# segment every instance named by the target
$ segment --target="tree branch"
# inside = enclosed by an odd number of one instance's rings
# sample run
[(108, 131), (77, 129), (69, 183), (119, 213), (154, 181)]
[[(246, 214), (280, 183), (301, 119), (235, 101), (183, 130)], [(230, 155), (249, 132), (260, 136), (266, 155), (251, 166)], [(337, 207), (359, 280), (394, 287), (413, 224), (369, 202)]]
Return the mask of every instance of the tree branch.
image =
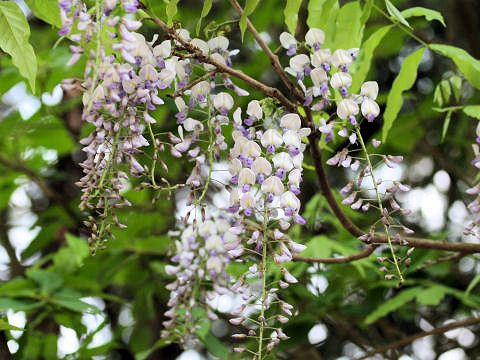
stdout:
[[(318, 143), (318, 133), (313, 133), (308, 137), (314, 165), (320, 185), (321, 192), (327, 201), (331, 209), (342, 225), (347, 231), (357, 238), (366, 234), (350, 220), (340, 207), (333, 194), (326, 175), (323, 165), (321, 152)], [(420, 238), (408, 237), (402, 237), (397, 239), (392, 239), (392, 244), (411, 247), (449, 251), (460, 252), (467, 254), (476, 253), (480, 253), (480, 244), (440, 241)], [(372, 244), (389, 244), (385, 234), (375, 233)]]
[[(215, 66), (219, 72), (231, 75), (239, 79), (244, 81), (267, 96), (275, 98), (290, 111), (298, 113), (296, 106), (278, 89), (268, 86), (238, 70), (236, 70), (224, 64), (215, 61), (209, 56), (202, 53), (200, 49), (178, 36), (175, 29), (171, 28), (160, 19), (152, 17), (151, 20), (171, 36), (170, 37), (180, 43), (182, 47), (200, 61)], [(321, 151), (318, 145), (319, 133), (314, 130), (311, 109), (305, 106), (306, 118), (302, 116), (302, 124), (311, 128), (312, 132), (308, 137), (312, 156), (322, 195), (326, 198), (327, 202), (335, 215), (345, 229), (357, 238), (365, 233), (349, 219), (338, 204), (333, 194), (324, 169), (322, 161)], [(455, 243), (425, 239), (406, 237), (391, 241), (394, 245), (469, 253), (480, 253), (480, 244), (462, 243)], [(283, 73), (291, 83), (280, 64), (276, 55), (271, 52), (251, 23), (249, 29), (262, 47), (272, 61), (272, 64), (283, 80), (284, 78)], [(376, 233), (372, 242), (373, 244), (386, 244), (388, 241), (385, 235)], [(292, 92), (294, 95), (299, 93), (299, 89), (294, 86)], [(233, 5), (236, 0), (231, 0)], [(304, 96), (300, 93), (300, 99)]]
[(318, 145), (319, 135), (318, 133), (311, 133), (308, 138), (309, 139), (310, 149), (314, 165), (320, 185), (321, 194), (322, 193), (334, 214), (338, 219), (344, 228), (354, 236), (358, 238), (365, 233), (353, 223), (345, 214), (336, 200), (330, 187), (324, 167), (323, 167), (321, 151)]
[(206, 73), (200, 77), (188, 84), (187, 86), (183, 87), (177, 91), (173, 94), (167, 94), (166, 96), (171, 98), (175, 98), (179, 96), (182, 96), (186, 91), (190, 89), (197, 84), (203, 81), (208, 79), (217, 73), (218, 72), (214, 70)]
[[(265, 43), (256, 29), (249, 19), (247, 17), (247, 27), (249, 31), (253, 36), (258, 44), (269, 58), (272, 66), (288, 89), (290, 93), (294, 96), (296, 100), (303, 102), (304, 101), (304, 97), (302, 93), (291, 80), (281, 65), (277, 55), (273, 53), (266, 43)], [(244, 15), (243, 14), (243, 10), (239, 4), (237, 0), (230, 0), (232, 5), (240, 16)]]
[(447, 255), (449, 256), (440, 257), (437, 259), (432, 261), (432, 260), (427, 261), (416, 269), (418, 271), (422, 270), (428, 267), (436, 265), (442, 262), (450, 261), (460, 259), (470, 254), (469, 253), (461, 252), (460, 252), (456, 254)]
[(293, 261), (300, 261), (312, 263), (338, 264), (347, 263), (355, 261), (360, 259), (365, 258), (371, 255), (378, 246), (371, 244), (366, 246), (364, 250), (356, 254), (348, 256), (336, 258), (319, 258), (299, 256), (293, 256)]
[(416, 340), (430, 335), (434, 335), (441, 334), (454, 329), (461, 327), (465, 327), (474, 325), (480, 323), (480, 318), (471, 318), (466, 320), (460, 321), (425, 332), (423, 332), (407, 337), (406, 338), (381, 347), (369, 352), (355, 360), (361, 360), (371, 358), (373, 355), (383, 353), (406, 345), (411, 343)]
[(210, 56), (203, 54), (201, 50), (193, 45), (189, 42), (179, 37), (173, 28), (171, 28), (161, 20), (154, 17), (148, 18), (170, 35), (170, 37), (180, 43), (185, 50), (194, 55), (196, 59), (203, 63), (207, 63), (215, 66), (218, 72), (229, 74), (239, 79), (244, 81), (265, 95), (276, 99), (291, 112), (296, 112), (296, 107), (279, 89), (268, 86), (261, 82), (247, 75), (242, 71), (234, 69), (226, 65), (213, 60)]
[[(398, 239), (392, 239), (392, 244), (409, 247), (410, 247), (439, 250), (459, 252), (466, 253), (464, 254), (480, 253), (480, 244), (455, 242), (441, 241), (428, 239), (409, 237), (402, 237)], [(384, 244), (388, 243), (386, 236), (383, 234), (376, 233), (372, 242), (374, 244)]]

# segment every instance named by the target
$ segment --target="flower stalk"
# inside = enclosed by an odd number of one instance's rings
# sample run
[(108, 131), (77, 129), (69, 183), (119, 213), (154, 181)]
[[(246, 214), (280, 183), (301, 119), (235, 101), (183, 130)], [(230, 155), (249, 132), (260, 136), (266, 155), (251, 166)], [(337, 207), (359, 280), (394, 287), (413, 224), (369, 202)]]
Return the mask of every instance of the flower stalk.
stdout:
[[(370, 174), (374, 187), (378, 204), (379, 211), (381, 216), (384, 217), (384, 210), (377, 183), (373, 170), (373, 168), (368, 151), (365, 145), (363, 138), (361, 134), (360, 128), (357, 124), (355, 127), (356, 134), (365, 155), (366, 160), (370, 170)], [(393, 262), (401, 283), (403, 283), (404, 279), (397, 260), (391, 239), (389, 229), (389, 225), (383, 223), (385, 233), (390, 250), (391, 254), (393, 258)]]

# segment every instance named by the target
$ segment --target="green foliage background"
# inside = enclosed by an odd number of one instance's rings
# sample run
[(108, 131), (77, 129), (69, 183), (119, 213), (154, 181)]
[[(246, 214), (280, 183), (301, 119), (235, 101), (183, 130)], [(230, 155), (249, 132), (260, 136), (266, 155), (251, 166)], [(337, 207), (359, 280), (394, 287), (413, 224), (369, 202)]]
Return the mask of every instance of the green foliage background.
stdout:
[[(134, 182), (125, 196), (135, 205), (119, 212), (120, 221), (128, 225), (127, 230), (115, 231), (116, 239), (108, 244), (108, 248), (92, 257), (85, 241), (84, 217), (77, 208), (79, 193), (74, 184), (82, 174), (77, 164), (82, 157), (78, 142), (90, 129), (80, 121), (80, 96), (74, 92), (65, 94), (61, 103), (54, 106), (43, 104), (32, 117), (23, 120), (16, 109), (4, 103), (0, 104), (0, 241), (11, 262), (4, 267), (0, 289), (0, 354), (5, 354), (7, 340), (14, 340), (19, 346), (14, 359), (58, 359), (57, 342), (61, 325), (74, 330), (81, 341), (78, 351), (63, 358), (68, 359), (90, 359), (98, 354), (110, 359), (174, 359), (182, 350), (159, 339), (168, 293), (164, 287), (169, 280), (164, 270), (171, 244), (166, 232), (175, 228), (175, 201), (164, 196), (152, 203), (157, 194), (150, 191), (136, 192)], [(383, 138), (382, 152), (405, 156), (407, 168), (426, 156), (435, 162), (431, 172), (411, 185), (426, 187), (438, 170), (447, 171), (452, 183), (445, 196), (450, 207), (455, 201), (466, 202), (465, 187), (476, 180), (476, 170), (469, 165), (480, 103), (480, 44), (475, 36), (480, 30), (480, 15), (473, 1), (427, 1), (247, 0), (242, 5), (257, 28), (271, 39), (270, 45), (273, 50), (279, 46), (278, 35), (288, 28), (302, 38), (309, 26), (322, 28), (327, 33), (326, 48), (362, 48), (354, 68), (354, 92), (367, 80), (378, 80), (380, 87), (381, 120), (361, 128), (366, 139)], [(449, 319), (472, 316), (474, 310), (480, 308), (478, 256), (472, 255), (460, 261), (443, 262), (418, 271), (419, 266), (446, 255), (437, 251), (417, 249), (413, 252), (411, 266), (404, 270), (407, 281), (401, 290), (384, 280), (375, 255), (351, 264), (312, 267), (303, 263), (290, 264), (290, 270), (303, 283), (284, 291), (284, 298), (298, 307), (299, 312), (284, 330), (292, 339), (281, 344), (279, 358), (298, 359), (312, 358), (333, 359), (343, 355), (345, 344), (351, 343), (364, 350), (377, 347), (422, 330), (419, 324), (421, 317), (436, 327)], [(27, 4), (35, 15), (29, 18), (30, 34), (21, 19), (15, 23), (23, 29), (22, 37), (1, 31), (0, 46), (5, 53), (0, 58), (0, 95), (25, 78), (35, 94), (50, 93), (63, 78), (82, 77), (83, 62), (69, 68), (64, 65), (69, 60), (68, 39), (59, 40), (57, 34), (56, 0), (28, 0)], [(238, 20), (228, 1), (146, 1), (160, 18), (181, 22), (183, 26), (208, 38), (223, 31), (240, 51), (234, 65), (253, 77), (283, 89), (264, 55), (254, 44), (252, 36), (245, 31), (246, 17)], [(324, 257), (357, 253), (359, 242), (345, 231), (328, 209), (318, 190), (314, 172), (306, 170), (303, 197), (306, 229), (294, 228), (291, 234), (295, 240), (309, 245), (305, 255)], [(21, 251), (12, 247), (16, 205), (10, 198), (20, 188), (24, 189), (31, 202), (24, 211), (35, 214), (34, 239)], [(212, 323), (199, 311), (199, 351), (221, 358), (235, 359), (228, 351), (234, 329), (228, 328), (222, 335), (211, 331)], [(159, 121), (155, 130), (174, 128), (174, 103), (168, 103), (154, 114)], [(5, 315), (8, 311), (25, 311), (27, 321), (19, 337), (14, 337)], [(328, 338), (316, 347), (308, 344), (307, 333), (318, 322), (328, 327)], [(183, 181), (187, 175), (188, 164), (166, 160), (169, 165), (169, 179)], [(322, 275), (330, 284), (324, 293), (315, 294), (306, 288), (312, 275)], [(6, 11), (19, 13), (12, 2), (0, 2), (0, 30), (12, 22)], [(411, 223), (419, 235), (444, 240), (448, 235), (447, 227), (432, 235), (420, 223)], [(441, 335), (435, 338), (434, 350), (439, 354), (459, 344)], [(95, 334), (106, 327), (111, 329), (112, 339), (100, 346), (91, 346)], [(360, 226), (367, 228), (376, 219), (355, 213), (347, 206), (344, 210)], [(99, 315), (103, 320), (97, 329), (88, 331), (82, 319), (86, 313)], [(335, 189), (341, 188), (347, 180), (345, 173), (334, 169), (328, 173)], [(480, 357), (480, 346), (463, 348), (471, 359)], [(119, 320), (120, 314), (128, 309), (134, 321), (126, 325)], [(103, 299), (104, 308), (90, 305), (84, 299), (91, 297)], [(149, 38), (159, 30), (147, 22), (143, 31)], [(342, 143), (324, 145), (325, 157)], [(243, 272), (242, 264), (230, 267), (231, 275)], [(412, 347), (401, 348), (398, 354), (412, 354)], [(425, 48), (411, 34), (432, 44)], [(45, 155), (47, 150), (55, 150), (55, 160)], [(470, 270), (464, 271), (459, 262), (468, 262)], [(282, 64), (289, 61), (280, 49)], [(261, 96), (252, 90), (251, 96), (244, 101)], [(427, 52), (430, 65), (421, 62)], [(228, 313), (220, 321), (227, 327)], [(399, 256), (404, 256), (406, 249), (399, 249)]]

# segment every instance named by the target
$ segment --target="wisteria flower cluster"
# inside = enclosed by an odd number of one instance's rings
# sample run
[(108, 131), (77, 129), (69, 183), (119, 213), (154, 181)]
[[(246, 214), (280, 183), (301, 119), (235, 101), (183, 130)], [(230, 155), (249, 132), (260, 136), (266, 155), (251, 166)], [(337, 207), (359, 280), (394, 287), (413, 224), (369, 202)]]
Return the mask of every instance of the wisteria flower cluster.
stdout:
[[(327, 164), (351, 169), (360, 174), (342, 189), (345, 204), (356, 210), (367, 211), (375, 201), (361, 197), (360, 187), (364, 178), (371, 177), (377, 196), (376, 202), (387, 236), (394, 225), (391, 216), (394, 212), (409, 213), (390, 196), (390, 207), (383, 207), (377, 185), (382, 181), (374, 178), (372, 163), (360, 133), (361, 116), (370, 123), (380, 114), (377, 102), (378, 86), (376, 82), (363, 83), (360, 94), (352, 94), (349, 66), (356, 58), (359, 49), (323, 49), (325, 35), (321, 29), (309, 28), (302, 45), (290, 33), (282, 33), (279, 40), (289, 56), (289, 66), (285, 68), (303, 94), (301, 107), (324, 115), (331, 110), (333, 115), (322, 117), (319, 124), (307, 124), (296, 110), (280, 107), (269, 113), (264, 106), (267, 99), (251, 100), (245, 110), (235, 106), (236, 97), (249, 95), (247, 91), (234, 84), (225, 69), (232, 69), (232, 58), (239, 50), (229, 50), (229, 40), (222, 35), (205, 40), (191, 37), (188, 29), (168, 28), (168, 37), (157, 43), (157, 35), (150, 42), (137, 32), (143, 24), (134, 17), (141, 5), (137, 0), (99, 0), (90, 11), (81, 0), (59, 0), (63, 26), (58, 35), (69, 37), (76, 45), (71, 46), (72, 57), (68, 64), (76, 63), (83, 54), (88, 57), (83, 83), (83, 119), (94, 126), (92, 133), (81, 141), (86, 158), (82, 163), (84, 175), (78, 183), (83, 192), (80, 207), (93, 213), (85, 223), (92, 233), (89, 242), (94, 250), (111, 237), (110, 225), (122, 227), (113, 209), (131, 205), (121, 193), (130, 177), (148, 179), (140, 186), (164, 190), (157, 182), (157, 163), (166, 174), (168, 166), (160, 157), (166, 149), (176, 158), (186, 159), (191, 168), (185, 183), (172, 186), (162, 177), (162, 183), (168, 184), (167, 190), (183, 187), (190, 189), (187, 204), (191, 208), (171, 236), (175, 243), (170, 265), (166, 265), (166, 273), (175, 279), (166, 287), (171, 293), (162, 336), (180, 338), (186, 345), (192, 341), (197, 330), (195, 309), (202, 308), (211, 320), (217, 318), (208, 301), (225, 293), (241, 294), (242, 305), (231, 313), (230, 323), (246, 330), (233, 336), (237, 339), (255, 339), (258, 347), (253, 349), (248, 345), (235, 347), (234, 352), (250, 354), (259, 360), (288, 336), (281, 328), (294, 313), (293, 306), (282, 299), (280, 290), (299, 282), (289, 270), (289, 262), (307, 247), (291, 240), (286, 233), (294, 224), (305, 225), (307, 221), (302, 217), (300, 199), (306, 138), (315, 130), (328, 143), (337, 135), (352, 145), (361, 144), (365, 158), (353, 156), (347, 146), (328, 160)], [(214, 163), (227, 164), (231, 182), (225, 186), (229, 193), (229, 204), (215, 219), (204, 215), (210, 206), (206, 196), (211, 181)], [(168, 133), (162, 141), (152, 129), (157, 120), (150, 113), (172, 98), (178, 110), (173, 118), (177, 131)], [(153, 147), (152, 166), (143, 165), (137, 158), (147, 146)], [(245, 272), (233, 279), (226, 269), (230, 263), (244, 264)], [(401, 157), (387, 155), (379, 161), (390, 167), (402, 161)], [(402, 183), (394, 183), (387, 191), (388, 196), (408, 189)], [(189, 214), (201, 207), (202, 220), (190, 219)], [(231, 144), (223, 132), (226, 126), (233, 127)], [(370, 243), (377, 224), (362, 240)], [(194, 69), (202, 69), (204, 76), (194, 77)], [(67, 89), (74, 85), (73, 79), (62, 83)], [(112, 40), (107, 47), (102, 40), (104, 34)], [(130, 174), (122, 170), (121, 164), (126, 164)], [(274, 273), (282, 273), (282, 279), (273, 278)], [(373, 140), (373, 148), (379, 147), (380, 141)]]
[[(305, 96), (304, 106), (311, 106), (312, 111), (327, 111), (330, 104), (336, 103), (336, 112), (326, 119), (321, 116), (317, 130), (322, 134), (326, 144), (334, 139), (335, 133), (348, 144), (343, 149), (327, 160), (327, 165), (348, 168), (358, 175), (339, 191), (346, 197), (341, 204), (348, 205), (355, 210), (368, 211), (372, 206), (380, 211), (380, 219), (371, 227), (370, 232), (359, 238), (369, 244), (373, 239), (378, 224), (383, 226), (387, 237), (396, 270), (399, 278), (403, 279), (392, 245), (391, 230), (397, 228), (410, 235), (413, 231), (391, 216), (396, 213), (407, 215), (411, 212), (401, 207), (394, 197), (396, 193), (408, 191), (409, 187), (399, 182), (379, 179), (375, 179), (373, 169), (382, 163), (391, 168), (404, 161), (402, 156), (369, 154), (360, 131), (361, 121), (373, 122), (380, 113), (380, 108), (376, 101), (379, 89), (376, 81), (368, 81), (362, 84), (360, 94), (351, 94), (352, 77), (349, 73), (349, 66), (356, 58), (359, 49), (338, 49), (334, 51), (321, 47), (326, 39), (323, 30), (312, 28), (306, 33), (305, 44), (310, 50), (310, 54), (297, 54), (298, 41), (289, 33), (282, 33), (280, 37), (281, 44), (287, 51), (287, 55), (292, 56), (285, 71), (295, 77), (297, 83), (303, 91)], [(363, 197), (361, 187), (365, 178), (370, 178), (376, 197), (370, 200)], [(382, 182), (391, 184), (384, 193), (380, 193), (379, 186)], [(375, 150), (381, 145), (380, 141), (372, 138), (372, 146)], [(380, 156), (380, 161), (374, 164), (370, 158)], [(397, 275), (388, 273), (385, 279), (394, 279)], [(364, 157), (358, 156), (358, 146), (361, 147)], [(388, 272), (387, 267), (382, 267), (382, 271)], [(389, 206), (382, 205), (387, 199)], [(348, 148), (352, 146), (356, 146), (352, 151)], [(318, 98), (317, 102), (311, 105)]]
[[(168, 275), (175, 276), (176, 280), (166, 286), (170, 292), (169, 309), (165, 314), (170, 320), (163, 322), (165, 329), (162, 333), (162, 337), (169, 337), (173, 335), (185, 342), (194, 341), (194, 334), (198, 329), (198, 324), (195, 324), (193, 311), (197, 308), (204, 308), (210, 321), (218, 318), (207, 304), (208, 299), (213, 298), (216, 293), (225, 293), (230, 278), (226, 271), (226, 267), (231, 259), (227, 253), (228, 245), (239, 242), (237, 235), (229, 231), (231, 223), (225, 219), (208, 219), (196, 226), (188, 225), (181, 233), (173, 232), (169, 235), (180, 237), (175, 242), (175, 254), (170, 260), (176, 265), (167, 265), (165, 270)], [(210, 291), (205, 291), (204, 283), (211, 280), (212, 286)]]

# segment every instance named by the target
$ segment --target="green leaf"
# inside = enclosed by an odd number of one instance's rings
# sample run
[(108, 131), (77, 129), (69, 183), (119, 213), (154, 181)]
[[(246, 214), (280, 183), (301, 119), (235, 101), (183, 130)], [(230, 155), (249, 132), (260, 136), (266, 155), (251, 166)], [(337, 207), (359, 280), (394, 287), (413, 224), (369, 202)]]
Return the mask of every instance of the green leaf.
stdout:
[(43, 338), (43, 359), (48, 360), (53, 360), (58, 359), (57, 354), (57, 334), (49, 333), (44, 337)]
[(58, 0), (24, 0), (25, 2), (36, 17), (44, 21), (49, 24), (56, 26), (56, 27), (61, 29), (62, 25), (58, 3)]
[(440, 87), (442, 95), (442, 98), (445, 103), (447, 103), (450, 101), (451, 93), (451, 88), (450, 84), (448, 80), (442, 80), (440, 83)]
[(471, 105), (469, 106), (465, 106), (463, 109), (463, 111), (466, 115), (480, 120), (480, 105)]
[(166, 338), (162, 338), (156, 341), (154, 345), (150, 348), (142, 351), (135, 354), (135, 360), (145, 360), (153, 351), (166, 345), (175, 340), (175, 335)]
[(170, 0), (166, 8), (167, 22), (170, 27), (173, 25), (173, 17), (177, 14), (178, 10), (177, 4), (178, 4), (180, 0)]
[(386, 7), (388, 12), (391, 16), (402, 24), (406, 26), (411, 29), (412, 29), (410, 25), (403, 16), (400, 12), (389, 0), (385, 0)]
[(344, 48), (342, 49), (356, 48), (360, 47), (363, 35), (363, 25), (361, 21), (362, 11), (359, 1), (354, 1), (348, 3), (341, 7), (338, 13), (336, 21), (336, 25), (335, 40), (333, 46), (335, 48)]
[(31, 300), (18, 300), (10, 298), (4, 297), (0, 299), (0, 312), (4, 312), (8, 310), (19, 311), (28, 311), (40, 307), (44, 306), (44, 302)]
[(42, 292), (49, 294), (53, 293), (53, 292), (61, 287), (63, 283), (62, 277), (58, 274), (52, 271), (33, 268), (29, 268), (26, 272), (27, 277), (35, 281), (40, 287)]
[(363, 8), (363, 12), (360, 21), (363, 25), (367, 22), (370, 16), (372, 7), (373, 7), (374, 1), (372, 0), (366, 0), (366, 2)]
[(326, 236), (322, 235), (314, 236), (307, 244), (307, 249), (301, 254), (305, 256), (310, 256), (318, 258), (326, 258), (331, 256), (332, 252), (330, 245), (330, 240)]
[(480, 61), (472, 57), (469, 53), (462, 49), (453, 46), (437, 44), (431, 44), (430, 47), (433, 50), (443, 55), (451, 58), (457, 66), (464, 76), (475, 88), (480, 89)]
[(25, 329), (18, 327), (15, 326), (10, 324), (6, 321), (2, 319), (0, 319), (0, 331), (11, 330), (25, 330)]
[(287, 0), (287, 2), (286, 6), (284, 10), (285, 23), (290, 33), (294, 35), (295, 34), (298, 20), (298, 14), (302, 1), (303, 0)]
[(228, 349), (218, 338), (214, 336), (209, 332), (206, 335), (202, 336), (198, 335), (201, 341), (205, 346), (210, 353), (217, 357), (221, 359), (228, 359), (229, 357), (229, 353)]
[(84, 260), (89, 256), (90, 252), (88, 245), (86, 240), (77, 237), (70, 234), (66, 234), (66, 238), (68, 247), (64, 247), (58, 250), (53, 256), (54, 263), (56, 271), (65, 274), (71, 274), (82, 265)]
[(397, 295), (381, 304), (378, 308), (368, 315), (364, 322), (366, 326), (373, 323), (378, 319), (399, 308), (416, 297), (422, 287), (414, 287), (402, 291)]
[(82, 295), (76, 291), (69, 289), (65, 288), (60, 291), (56, 293), (50, 298), (50, 302), (59, 306), (63, 307), (72, 311), (81, 313), (86, 312), (97, 314), (100, 312), (98, 308), (92, 305), (86, 303), (80, 300)]
[(201, 26), (202, 20), (204, 18), (208, 15), (211, 9), (212, 5), (212, 0), (205, 0), (203, 6), (201, 14), (199, 19), (197, 23), (196, 30), (197, 35), (199, 34)]
[(440, 84), (438, 84), (435, 88), (433, 99), (434, 103), (441, 107), (444, 103), (442, 94), (442, 90)]
[(0, 2), (0, 34), (0, 48), (11, 56), (13, 64), (17, 67), (21, 75), (28, 80), (33, 93), (35, 93), (35, 83), (37, 71), (37, 60), (32, 46), (28, 41), (30, 34), (30, 30), (29, 25), (20, 7), (15, 2)]
[(79, 263), (81, 262), (90, 255), (90, 252), (89, 247), (86, 240), (75, 236), (71, 234), (67, 233), (65, 237), (66, 237), (67, 243), (71, 249), (72, 249), (75, 256), (75, 260)]
[(469, 284), (465, 292), (466, 295), (468, 296), (470, 293), (480, 281), (480, 273), (477, 273), (476, 275)]
[(448, 130), (451, 118), (452, 112), (451, 110), (447, 112), (443, 125), (442, 131), (442, 135), (441, 142), (443, 143)]
[(393, 25), (389, 25), (380, 28), (376, 31), (366, 40), (362, 46), (358, 56), (358, 61), (355, 61), (352, 70), (353, 75), (352, 90), (353, 93), (357, 93), (360, 88), (362, 84), (365, 80), (369, 72), (372, 60), (375, 50), (386, 35), (389, 32)]
[(335, 36), (336, 24), (336, 20), (339, 9), (339, 5), (338, 0), (311, 0), (308, 4), (308, 11), (307, 24), (310, 28), (314, 27), (322, 29), (325, 33), (326, 39), (324, 46), (327, 48), (332, 46), (331, 45)]
[(436, 286), (432, 286), (432, 287), (426, 289), (418, 293), (416, 297), (417, 302), (422, 305), (438, 305), (445, 295), (446, 291), (443, 287)]
[(63, 155), (71, 151), (74, 145), (71, 135), (67, 129), (66, 129), (64, 121), (57, 117), (52, 115), (43, 116), (40, 112), (28, 120), (35, 122), (35, 127), (24, 135), (24, 140), (28, 139), (29, 146), (37, 147), (41, 146), (50, 149), (56, 150), (59, 155)]
[(461, 77), (455, 75), (451, 77), (450, 78), (449, 80), (452, 86), (455, 98), (455, 99), (458, 103), (460, 100), (461, 95), (462, 81)]
[(445, 27), (447, 26), (446, 25), (443, 17), (441, 13), (437, 11), (422, 7), (412, 7), (401, 12), (401, 15), (405, 18), (420, 16), (424, 16), (425, 17), (427, 21), (437, 20), (438, 21)]
[(382, 135), (382, 141), (385, 142), (388, 134), (403, 104), (403, 92), (411, 88), (415, 82), (417, 75), (417, 70), (423, 55), (425, 48), (422, 47), (411, 54), (404, 60), (400, 72), (394, 81), (387, 99), (387, 104), (384, 116), (384, 123)]
[(239, 27), (240, 27), (242, 42), (243, 40), (245, 31), (247, 27), (247, 17), (253, 13), (258, 4), (260, 0), (247, 0), (246, 3), (244, 10), (239, 22)]

